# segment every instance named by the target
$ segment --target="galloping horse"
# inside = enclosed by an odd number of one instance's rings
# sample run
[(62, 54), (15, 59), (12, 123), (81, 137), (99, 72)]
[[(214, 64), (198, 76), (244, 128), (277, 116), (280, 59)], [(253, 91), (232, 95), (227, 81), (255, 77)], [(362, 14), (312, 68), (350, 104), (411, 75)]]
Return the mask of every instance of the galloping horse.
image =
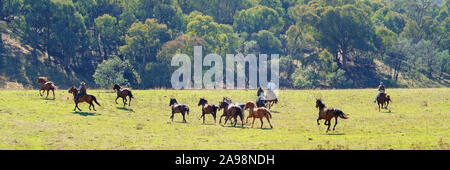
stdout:
[(170, 118), (171, 118), (171, 119), (173, 123), (173, 118), (175, 113), (181, 113), (183, 117), (183, 122), (186, 123), (185, 116), (185, 114), (186, 112), (188, 116), (189, 114), (189, 107), (187, 105), (183, 104), (178, 104), (177, 100), (175, 98), (171, 98), (170, 101), (169, 107), (170, 106), (171, 106), (172, 112), (172, 114)]
[(46, 98), (47, 98), (49, 94), (49, 90), (52, 90), (53, 96), (55, 99), (55, 92), (54, 94), (55, 87), (54, 83), (50, 81), (47, 80), (47, 77), (39, 77), (37, 83), (40, 83), (41, 85), (41, 87), (39, 91), (40, 96), (44, 96), (41, 93), (42, 90), (45, 94), (46, 89), (47, 90), (47, 94)]
[(276, 95), (273, 91), (269, 90), (267, 94), (265, 94), (263, 89), (260, 87), (259, 86), (257, 93), (257, 98), (255, 102), (256, 102), (257, 107), (268, 107), (270, 109), (274, 104), (278, 103), (278, 100)]
[(383, 93), (378, 97), (377, 102), (377, 103), (379, 107), (379, 112), (381, 111), (380, 109), (380, 105), (381, 103), (381, 108), (387, 109), (388, 106), (390, 102), (391, 102), (393, 101), (389, 98), (391, 97), (385, 93)]
[[(73, 111), (76, 111), (77, 108), (80, 112), (82, 110), (78, 107), (78, 103), (86, 102), (90, 104), (89, 106), (89, 110), (91, 110), (91, 106), (92, 106), (94, 111), (96, 111), (95, 107), (93, 103), (94, 102), (99, 106), (101, 106), (100, 103), (98, 103), (95, 96), (88, 94), (87, 94), (79, 97), (77, 101), (75, 101), (75, 109), (74, 107)], [(68, 92), (73, 94), (74, 98), (76, 98), (75, 97), (79, 91), (76, 87), (72, 86), (68, 91)]]
[[(222, 101), (223, 102), (219, 102), (219, 110), (224, 109), (223, 115), (220, 117), (219, 124), (221, 123), (222, 117), (225, 117), (225, 121), (224, 126), (228, 120), (229, 119), (234, 118), (234, 125), (232, 126), (236, 126), (237, 122), (237, 116), (239, 116), (241, 120), (242, 124), (242, 127), (244, 127), (244, 114), (243, 110), (240, 106), (232, 104), (227, 103)], [(231, 123), (232, 124), (233, 124), (232, 120)]]
[(317, 124), (320, 125), (319, 120), (324, 119), (325, 119), (325, 125), (328, 125), (327, 132), (329, 131), (331, 123), (330, 122), (332, 118), (335, 118), (335, 124), (333, 128), (334, 131), (338, 121), (338, 117), (345, 119), (348, 119), (347, 115), (340, 110), (339, 109), (331, 108), (327, 108), (323, 102), (322, 103), (321, 99), (316, 99), (316, 108), (319, 108), (319, 115), (317, 119)]
[(211, 114), (213, 116), (215, 124), (216, 122), (216, 115), (217, 111), (219, 108), (219, 107), (213, 104), (208, 104), (208, 101), (206, 99), (202, 98), (200, 98), (198, 105), (198, 106), (202, 106), (202, 115), (199, 119), (203, 117), (203, 123), (205, 123), (205, 114)]
[(261, 122), (261, 129), (263, 126), (263, 117), (265, 117), (268, 121), (271, 128), (273, 128), (269, 119), (270, 118), (272, 118), (272, 116), (269, 110), (263, 107), (259, 107), (255, 108), (256, 106), (256, 104), (250, 101), (248, 102), (247, 102), (245, 106), (245, 110), (249, 110), (249, 115), (246, 120), (246, 123), (248, 123), (248, 119), (251, 117), (253, 118), (252, 127), (253, 129), (255, 118), (259, 118)]
[(124, 106), (124, 108), (126, 104), (127, 106), (127, 99), (126, 97), (128, 96), (130, 101), (129, 101), (128, 105), (130, 106), (132, 98), (134, 98), (130, 89), (128, 88), (121, 88), (118, 84), (114, 84), (114, 86), (113, 90), (117, 90), (117, 96), (115, 100), (116, 104), (118, 104), (117, 100), (120, 96), (123, 100)]

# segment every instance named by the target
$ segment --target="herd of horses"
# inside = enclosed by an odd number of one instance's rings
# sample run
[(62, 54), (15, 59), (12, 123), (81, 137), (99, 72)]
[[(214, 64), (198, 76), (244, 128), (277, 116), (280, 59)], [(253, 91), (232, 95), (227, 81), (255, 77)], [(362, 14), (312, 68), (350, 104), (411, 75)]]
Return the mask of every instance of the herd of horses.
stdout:
[[(249, 101), (244, 104), (233, 103), (231, 98), (225, 97), (220, 101), (218, 105), (213, 104), (209, 104), (205, 98), (200, 98), (198, 104), (201, 108), (202, 114), (199, 119), (203, 118), (203, 123), (205, 123), (205, 114), (211, 114), (215, 124), (218, 111), (223, 109), (223, 113), (220, 117), (219, 124), (221, 124), (222, 118), (225, 117), (225, 126), (229, 119), (232, 126), (237, 126), (238, 119), (241, 121), (241, 126), (244, 127), (245, 111), (248, 110), (249, 114), (246, 119), (245, 123), (248, 123), (248, 118), (253, 118), (252, 129), (254, 125), (255, 119), (259, 118), (261, 123), (261, 128), (263, 128), (263, 118), (267, 119), (271, 129), (273, 126), (269, 120), (273, 118), (270, 109), (273, 105), (273, 104), (278, 102), (278, 98), (267, 100), (263, 98), (264, 92), (260, 87), (257, 92), (258, 97), (255, 102)], [(316, 106), (319, 110), (317, 121), (317, 124), (320, 125), (319, 121), (323, 119), (325, 120), (324, 125), (328, 126), (326, 133), (330, 130), (331, 121), (334, 117), (335, 123), (332, 130), (335, 130), (339, 118), (348, 119), (348, 115), (336, 108), (327, 108), (321, 99), (316, 99)], [(169, 104), (172, 112), (170, 118), (173, 123), (174, 115), (179, 112), (183, 118), (183, 122), (186, 123), (186, 115), (189, 115), (190, 108), (185, 104), (179, 104), (175, 98), (170, 98), (170, 102)], [(126, 105), (130, 106), (133, 95), (131, 89), (127, 88), (122, 88), (119, 84), (114, 84), (113, 90), (117, 91), (117, 96), (114, 103), (118, 104), (117, 99), (121, 98), (125, 107)], [(75, 107), (72, 111), (81, 110), (78, 106), (79, 103), (85, 102), (89, 104), (89, 110), (91, 110), (91, 106), (95, 112), (96, 111), (94, 103), (101, 107), (101, 104), (97, 101), (96, 97), (90, 94), (86, 94), (79, 97), (75, 102)], [(53, 97), (55, 98), (54, 91), (56, 87), (53, 82), (49, 81), (46, 77), (39, 77), (37, 82), (41, 84), (39, 92), (40, 97), (44, 95), (40, 91), (47, 92), (47, 99), (50, 89), (53, 93)], [(380, 110), (382, 108), (387, 109), (389, 102), (393, 102), (388, 94), (381, 94), (377, 101)], [(67, 91), (73, 94), (74, 98), (79, 93), (79, 89), (73, 86)]]

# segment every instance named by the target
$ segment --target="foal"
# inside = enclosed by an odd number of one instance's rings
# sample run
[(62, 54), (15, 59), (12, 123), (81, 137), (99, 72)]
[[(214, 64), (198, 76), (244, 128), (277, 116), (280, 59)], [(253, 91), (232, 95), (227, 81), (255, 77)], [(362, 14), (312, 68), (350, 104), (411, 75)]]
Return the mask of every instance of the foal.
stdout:
[(117, 96), (115, 100), (116, 104), (118, 104), (117, 100), (120, 96), (123, 100), (124, 106), (125, 107), (127, 99), (126, 97), (128, 96), (130, 101), (129, 100), (128, 106), (130, 106), (132, 98), (134, 98), (130, 89), (128, 88), (121, 88), (118, 84), (114, 84), (113, 90), (116, 90), (117, 92)]
[(348, 119), (347, 115), (345, 113), (338, 109), (332, 108), (327, 108), (320, 99), (316, 99), (316, 108), (319, 108), (319, 115), (317, 119), (317, 124), (320, 125), (319, 120), (324, 119), (325, 119), (324, 125), (328, 125), (327, 132), (329, 131), (331, 123), (330, 122), (332, 118), (335, 118), (335, 124), (333, 128), (334, 131), (338, 121), (338, 117), (345, 119)]
[(246, 124), (247, 123), (249, 118), (252, 117), (253, 117), (252, 127), (253, 129), (255, 118), (259, 118), (261, 122), (261, 129), (263, 126), (263, 117), (265, 117), (268, 121), (271, 128), (273, 128), (269, 119), (270, 118), (272, 118), (270, 111), (264, 107), (259, 107), (255, 108), (256, 106), (256, 104), (250, 101), (248, 102), (247, 102), (245, 106), (245, 110), (249, 109), (249, 115), (246, 120)]
[(202, 106), (202, 115), (199, 119), (203, 117), (203, 123), (205, 123), (205, 114), (210, 114), (213, 116), (215, 124), (216, 122), (216, 115), (217, 111), (219, 108), (219, 107), (213, 104), (208, 104), (208, 101), (203, 98), (200, 98), (198, 105), (198, 106)]
[(172, 112), (172, 114), (170, 118), (171, 118), (171, 119), (173, 123), (173, 118), (175, 113), (181, 113), (183, 117), (183, 122), (186, 123), (185, 116), (185, 114), (186, 112), (188, 116), (189, 114), (189, 107), (187, 105), (183, 104), (178, 104), (177, 100), (175, 98), (171, 98), (170, 101), (169, 107), (170, 106), (171, 106)]

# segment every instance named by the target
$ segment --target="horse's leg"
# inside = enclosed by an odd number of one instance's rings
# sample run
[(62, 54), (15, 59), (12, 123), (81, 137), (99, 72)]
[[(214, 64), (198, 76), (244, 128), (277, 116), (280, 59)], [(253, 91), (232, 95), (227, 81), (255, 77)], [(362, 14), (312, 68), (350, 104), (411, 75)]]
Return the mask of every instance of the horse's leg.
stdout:
[(54, 88), (53, 90), (52, 88), (53, 97), (55, 98)]
[(325, 121), (329, 122), (328, 123), (328, 127), (326, 132), (328, 133), (328, 132), (330, 128), (331, 123), (330, 122), (331, 119), (329, 119)]
[(129, 98), (129, 102), (128, 106), (130, 106), (132, 98), (131, 97), (130, 95)]
[(273, 126), (272, 126), (268, 116), (267, 113), (265, 116), (268, 121), (271, 128), (273, 128)]
[(319, 120), (320, 120), (320, 116), (318, 119), (317, 117), (317, 125), (320, 125)]
[(205, 124), (205, 114), (202, 115), (203, 119), (203, 124)]
[[(43, 94), (41, 94), (42, 88), (41, 90), (40, 88), (39, 93), (42, 98)], [(44, 92), (45, 92), (45, 91), (44, 90)]]
[(76, 109), (77, 107), (79, 111), (83, 111), (78, 107), (78, 103), (76, 103)]
[(172, 114), (170, 118), (171, 118), (171, 119), (173, 123), (174, 112), (172, 109)]
[(378, 101), (379, 111), (380, 113), (380, 103)]
[(93, 103), (93, 100), (91, 100), (90, 103), (90, 105), (92, 105), (94, 111), (96, 111), (95, 106)]
[(115, 103), (118, 104), (117, 100), (119, 97), (118, 95), (115, 100)]
[(215, 125), (216, 123), (216, 113), (214, 112), (212, 113), (211, 113), (214, 119)]
[(263, 117), (260, 117), (261, 124), (261, 128), (263, 128)]
[(46, 98), (48, 98), (49, 92), (49, 90), (47, 90), (47, 93)]
[(126, 102), (125, 98), (121, 98), (123, 99), (124, 108), (126, 104)]
[(255, 117), (253, 117), (252, 126), (253, 129), (254, 125)]
[(338, 123), (338, 116), (336, 116), (335, 119), (335, 124), (333, 128), (333, 132), (334, 131), (336, 126)]
[(185, 118), (185, 114), (183, 109), (180, 110), (182, 110), (181, 113), (183, 117), (183, 122), (186, 123), (187, 122)]

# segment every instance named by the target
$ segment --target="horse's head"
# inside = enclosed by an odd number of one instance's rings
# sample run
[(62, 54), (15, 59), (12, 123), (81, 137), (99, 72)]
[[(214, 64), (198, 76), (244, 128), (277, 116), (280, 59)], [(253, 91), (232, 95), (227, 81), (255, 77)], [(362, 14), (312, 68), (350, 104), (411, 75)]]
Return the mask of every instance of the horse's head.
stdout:
[(169, 107), (170, 106), (171, 106), (178, 103), (176, 99), (175, 98), (171, 98), (170, 101)]
[(206, 99), (202, 98), (200, 98), (198, 105), (199, 106), (206, 104), (208, 104), (208, 101)]
[(319, 98), (320, 99), (316, 99), (316, 108), (320, 108), (326, 106), (321, 102), (323, 101)]
[(47, 80), (47, 77), (39, 77), (37, 81), (37, 83), (43, 83), (47, 82), (48, 78)]
[(68, 93), (73, 93), (74, 94), (78, 92), (78, 89), (76, 87), (72, 86), (73, 87), (69, 88)]
[(248, 101), (245, 105), (244, 110), (251, 109), (252, 109), (256, 106), (255, 103), (251, 102), (253, 101)]
[(223, 109), (227, 107), (228, 107), (229, 104), (225, 102), (221, 101), (220, 103), (219, 101), (219, 110)]
[(121, 87), (116, 83), (117, 84), (114, 84), (113, 90), (117, 90), (115, 89), (120, 90)]

